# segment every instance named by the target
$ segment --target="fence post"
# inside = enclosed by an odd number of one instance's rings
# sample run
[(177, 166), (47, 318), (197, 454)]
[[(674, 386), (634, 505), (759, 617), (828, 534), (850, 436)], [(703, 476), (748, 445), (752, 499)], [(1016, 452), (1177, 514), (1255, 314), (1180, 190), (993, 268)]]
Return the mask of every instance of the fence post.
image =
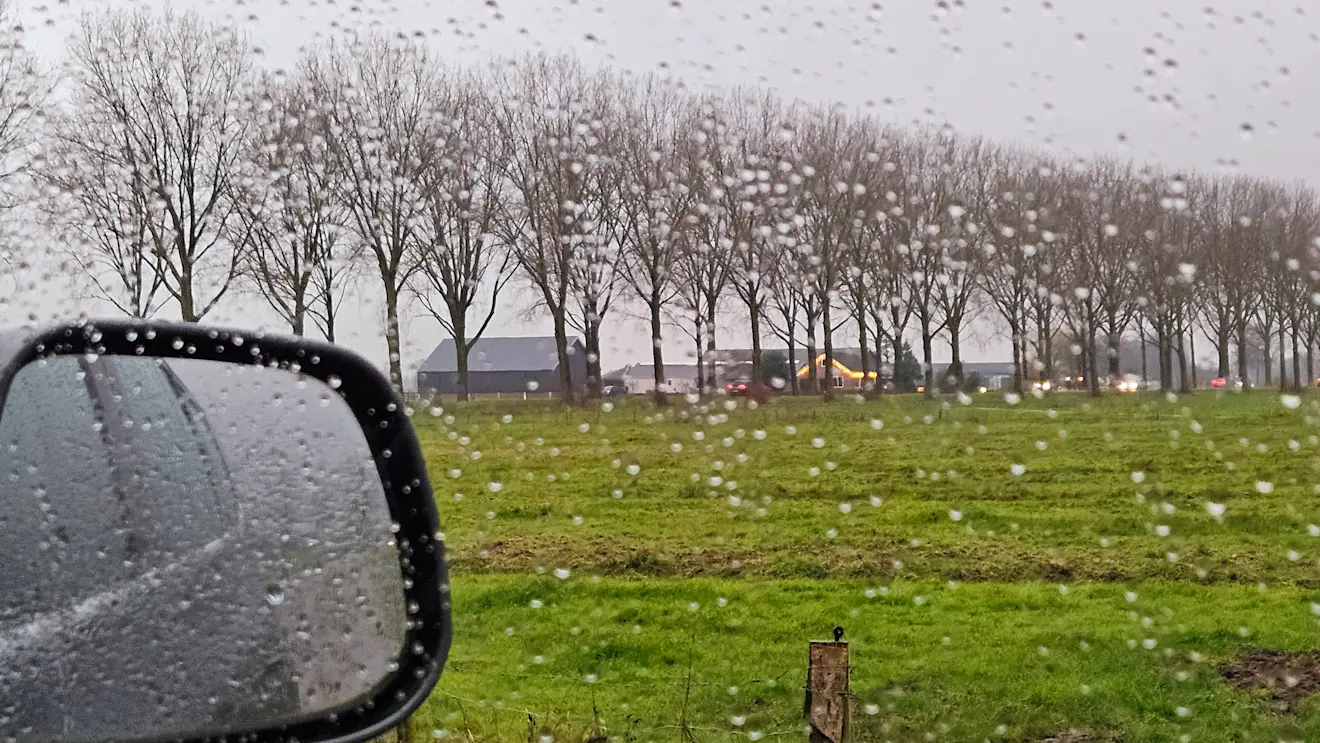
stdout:
[[(848, 643), (844, 641), (811, 641), (809, 648), (809, 661), (804, 702), (804, 712), (810, 724), (809, 743), (844, 743), (847, 733), (849, 706), (849, 666)], [(836, 636), (842, 636), (841, 632), (836, 631)]]

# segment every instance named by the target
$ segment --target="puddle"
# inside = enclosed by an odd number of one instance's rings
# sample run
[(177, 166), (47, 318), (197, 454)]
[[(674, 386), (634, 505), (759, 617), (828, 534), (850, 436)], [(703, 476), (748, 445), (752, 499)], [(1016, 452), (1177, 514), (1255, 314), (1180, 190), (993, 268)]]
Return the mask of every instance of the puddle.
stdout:
[(1221, 665), (1218, 670), (1227, 682), (1240, 689), (1264, 691), (1274, 710), (1281, 713), (1291, 713), (1300, 701), (1320, 690), (1320, 652), (1312, 651), (1297, 653), (1259, 650), (1246, 653), (1235, 662)]

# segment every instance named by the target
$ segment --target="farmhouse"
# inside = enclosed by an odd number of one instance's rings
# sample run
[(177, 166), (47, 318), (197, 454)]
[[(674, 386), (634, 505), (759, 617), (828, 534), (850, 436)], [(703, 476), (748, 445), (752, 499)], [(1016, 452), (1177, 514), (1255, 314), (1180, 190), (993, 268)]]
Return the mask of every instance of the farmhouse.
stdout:
[[(649, 394), (655, 391), (654, 366), (650, 364), (632, 364), (606, 374), (605, 378), (609, 383), (620, 385), (627, 394)], [(665, 377), (663, 392), (680, 394), (697, 391), (697, 368), (695, 364), (672, 364), (666, 363), (663, 368)]]
[[(876, 384), (877, 378), (882, 382), (890, 378), (890, 369), (888, 364), (880, 364), (878, 372), (874, 368), (863, 374), (861, 354), (854, 350), (840, 350), (833, 354), (833, 363), (832, 384), (835, 389), (854, 390), (863, 390), (864, 378), (870, 386)], [(825, 376), (824, 366), (826, 355), (820, 352), (816, 358), (814, 366), (816, 380), (818, 385), (823, 385)], [(802, 362), (795, 373), (799, 380), (808, 380), (811, 375), (812, 366)], [(869, 365), (875, 366), (874, 359)]]
[(965, 362), (963, 366), (964, 376), (975, 375), (979, 377), (981, 385), (992, 391), (1011, 388), (1013, 383), (1014, 373), (1014, 366), (1012, 362)]
[[(503, 337), (499, 338), (483, 338), (477, 341), (469, 352), (469, 392), (473, 394), (552, 393), (560, 391), (560, 372), (554, 337)], [(417, 374), (417, 387), (419, 394), (457, 394), (460, 390), (457, 365), (456, 345), (454, 339), (445, 339), (424, 361)], [(585, 387), (587, 372), (586, 349), (579, 338), (570, 338), (568, 347), (573, 384), (578, 391)]]

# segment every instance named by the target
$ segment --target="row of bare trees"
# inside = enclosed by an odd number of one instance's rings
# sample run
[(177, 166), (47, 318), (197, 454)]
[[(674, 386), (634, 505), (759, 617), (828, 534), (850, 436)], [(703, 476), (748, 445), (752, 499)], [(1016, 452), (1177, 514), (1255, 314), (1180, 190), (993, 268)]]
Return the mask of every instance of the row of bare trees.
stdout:
[(242, 37), (191, 16), (116, 10), (86, 17), (71, 44), (65, 101), (52, 105), (33, 177), (43, 187), (40, 205), (96, 293), (132, 315), (149, 316), (168, 304), (186, 321), (199, 321), (236, 290), (258, 295), (298, 334), (314, 329), (333, 341), (340, 309), (365, 286), (383, 303), (392, 381), (402, 387), (399, 316), (412, 301), (456, 339), (460, 382), (465, 389), (470, 351), (510, 293), (553, 321), (565, 396), (573, 398), (568, 335), (581, 334), (588, 350), (587, 395), (599, 393), (602, 326), (611, 312), (640, 307), (653, 339), (656, 389), (664, 389), (663, 331), (681, 327), (701, 363), (717, 346), (717, 328), (733, 307), (748, 320), (753, 379), (767, 382), (761, 350), (769, 338), (788, 346), (792, 369), (824, 355), (822, 392), (832, 395), (832, 359), (840, 334), (854, 332), (865, 374), (901, 357), (907, 339), (918, 341), (928, 394), (936, 389), (934, 349), (941, 342), (953, 352), (949, 375), (961, 380), (963, 347), (976, 328), (1007, 328), (1018, 386), (1057, 375), (1067, 357), (1098, 395), (1102, 377), (1118, 375), (1120, 341), (1134, 335), (1157, 348), (1159, 379), (1167, 387), (1188, 387), (1196, 337), (1209, 338), (1222, 376), (1248, 377), (1249, 358), (1277, 359), (1279, 384), (1292, 387), (1314, 378), (1314, 351), (1320, 342), (1320, 197), (1305, 184), (1165, 171), (1112, 159), (1065, 160), (942, 130), (899, 130), (869, 116), (782, 100), (753, 90), (700, 94), (658, 79), (585, 68), (569, 57), (534, 56), (476, 68), (444, 64), (420, 44), (381, 36), (323, 44), (286, 74), (262, 72)]

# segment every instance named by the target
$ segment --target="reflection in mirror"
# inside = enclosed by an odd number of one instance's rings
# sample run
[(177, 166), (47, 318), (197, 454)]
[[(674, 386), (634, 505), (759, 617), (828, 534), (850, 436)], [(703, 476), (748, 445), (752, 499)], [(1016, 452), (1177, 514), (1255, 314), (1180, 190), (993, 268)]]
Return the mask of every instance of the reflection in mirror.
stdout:
[(406, 627), (403, 585), (385, 496), (365, 439), (348, 405), (325, 384), (288, 371), (199, 360), (65, 356), (32, 363), (17, 373), (0, 414), (0, 673), (0, 728), (7, 740), (71, 742), (211, 735), (303, 720), (351, 705), (379, 687), (395, 667)]

